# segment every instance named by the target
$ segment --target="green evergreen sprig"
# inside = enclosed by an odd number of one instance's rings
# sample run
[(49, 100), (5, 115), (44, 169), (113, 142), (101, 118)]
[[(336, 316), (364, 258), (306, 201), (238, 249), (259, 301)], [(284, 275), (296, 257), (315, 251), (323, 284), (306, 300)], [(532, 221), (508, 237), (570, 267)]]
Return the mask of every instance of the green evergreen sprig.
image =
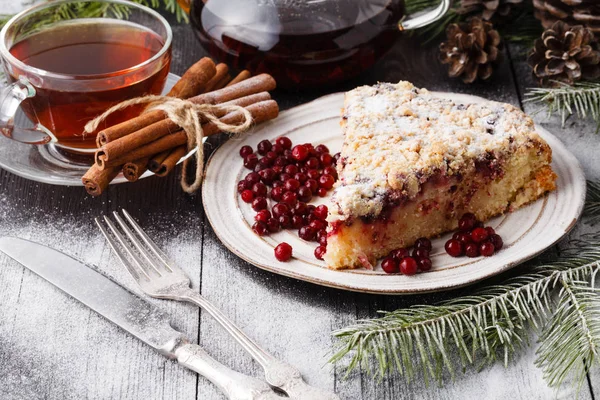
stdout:
[(590, 115), (597, 124), (600, 129), (600, 81), (575, 82), (572, 86), (562, 82), (554, 81), (555, 87), (550, 87), (530, 88), (525, 96), (525, 102), (538, 104), (545, 108), (548, 115), (558, 113), (561, 117), (563, 128), (566, 121), (570, 116), (575, 115), (579, 118), (586, 118)]
[[(592, 364), (598, 364), (600, 347), (600, 294), (595, 286), (595, 278), (600, 268), (600, 235), (585, 235), (558, 255), (547, 254), (527, 263), (527, 273), (506, 280), (500, 284), (483, 287), (473, 295), (463, 296), (434, 305), (419, 305), (390, 312), (382, 312), (383, 317), (358, 322), (332, 333), (339, 341), (339, 348), (330, 361), (335, 363), (350, 356), (347, 373), (360, 367), (381, 377), (394, 372), (409, 381), (418, 374), (423, 376), (426, 383), (432, 380), (441, 384), (445, 373), (454, 378), (457, 370), (464, 370), (469, 367), (480, 368), (501, 361), (507, 367), (510, 357), (527, 345), (531, 330), (538, 332), (541, 345), (537, 352), (536, 365), (540, 367), (548, 384), (553, 387), (559, 386), (571, 375), (578, 386), (583, 382), (586, 372)], [(600, 207), (591, 205), (600, 197), (600, 183), (590, 184), (591, 201), (585, 209), (593, 219), (600, 217)]]

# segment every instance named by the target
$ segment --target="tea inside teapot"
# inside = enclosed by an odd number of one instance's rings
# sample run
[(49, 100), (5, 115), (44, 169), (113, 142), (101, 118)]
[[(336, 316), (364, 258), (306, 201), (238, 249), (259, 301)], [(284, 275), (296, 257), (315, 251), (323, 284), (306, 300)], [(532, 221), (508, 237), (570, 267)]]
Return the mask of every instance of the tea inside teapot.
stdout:
[(255, 73), (267, 72), (273, 75), (282, 87), (303, 87), (330, 84), (355, 76), (370, 66), (391, 47), (398, 33), (397, 24), (404, 12), (402, 1), (394, 0), (195, 0), (192, 4), (191, 21), (199, 40), (211, 55), (240, 69), (246, 68)]

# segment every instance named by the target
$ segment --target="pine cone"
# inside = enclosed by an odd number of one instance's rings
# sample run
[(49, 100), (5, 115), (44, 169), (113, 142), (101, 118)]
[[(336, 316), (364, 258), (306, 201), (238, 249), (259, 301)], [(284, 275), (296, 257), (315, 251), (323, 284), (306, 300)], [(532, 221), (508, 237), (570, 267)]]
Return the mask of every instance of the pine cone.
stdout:
[(551, 81), (559, 81), (571, 85), (576, 81), (583, 79), (594, 79), (600, 77), (600, 46), (591, 30), (580, 25), (572, 27), (561, 21), (557, 21), (551, 28), (543, 32), (541, 39), (536, 39), (534, 47), (528, 58), (528, 63), (533, 69), (534, 76), (538, 78), (541, 85), (546, 86), (552, 86), (557, 85)]
[(582, 25), (592, 30), (596, 35), (600, 35), (600, 3), (596, 0), (533, 0), (535, 17), (542, 22), (545, 29), (550, 29), (555, 22), (560, 21), (573, 25)]
[(462, 0), (457, 11), (460, 14), (473, 14), (487, 21), (493, 20), (494, 21), (500, 21), (505, 19), (511, 12), (514, 7), (522, 4), (524, 0)]
[(498, 50), (501, 42), (499, 33), (493, 29), (492, 24), (479, 18), (473, 18), (465, 23), (451, 24), (446, 28), (447, 41), (440, 44), (440, 61), (444, 64), (449, 64), (448, 75), (453, 78), (460, 76), (465, 83), (471, 83), (477, 79), (488, 79), (492, 74), (494, 68), (501, 60), (502, 53)]

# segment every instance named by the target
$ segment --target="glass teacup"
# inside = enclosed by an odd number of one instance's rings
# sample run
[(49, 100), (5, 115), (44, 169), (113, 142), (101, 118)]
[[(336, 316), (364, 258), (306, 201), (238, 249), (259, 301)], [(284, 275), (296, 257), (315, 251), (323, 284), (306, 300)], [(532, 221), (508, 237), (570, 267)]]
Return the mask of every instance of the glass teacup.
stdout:
[[(67, 0), (44, 3), (21, 12), (8, 21), (0, 33), (0, 55), (9, 85), (0, 92), (0, 129), (5, 136), (26, 143), (40, 144), (54, 142), (56, 146), (78, 152), (94, 151), (96, 133), (86, 134), (83, 129), (86, 123), (110, 107), (126, 99), (152, 94), (160, 94), (166, 81), (171, 59), (172, 31), (167, 21), (152, 9), (125, 0), (106, 0), (84, 1)], [(135, 107), (130, 107), (109, 117), (98, 129), (129, 119), (140, 111)], [(32, 123), (33, 127), (15, 126), (14, 117), (19, 105)], [(62, 15), (58, 22), (55, 15)]]

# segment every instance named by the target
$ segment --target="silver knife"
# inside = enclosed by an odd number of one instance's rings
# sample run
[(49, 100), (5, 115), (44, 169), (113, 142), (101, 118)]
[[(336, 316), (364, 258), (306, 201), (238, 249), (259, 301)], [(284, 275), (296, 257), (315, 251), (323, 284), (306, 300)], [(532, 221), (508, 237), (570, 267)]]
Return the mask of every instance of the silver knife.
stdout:
[(229, 399), (242, 400), (281, 400), (282, 398), (274, 393), (266, 382), (236, 372), (219, 363), (207, 354), (200, 346), (189, 343), (184, 334), (171, 327), (168, 315), (128, 291), (108, 278), (67, 255), (58, 251), (34, 242), (14, 237), (0, 237), (0, 250), (47, 281), (117, 325), (167, 357), (176, 359), (182, 365), (204, 376), (220, 388)]

